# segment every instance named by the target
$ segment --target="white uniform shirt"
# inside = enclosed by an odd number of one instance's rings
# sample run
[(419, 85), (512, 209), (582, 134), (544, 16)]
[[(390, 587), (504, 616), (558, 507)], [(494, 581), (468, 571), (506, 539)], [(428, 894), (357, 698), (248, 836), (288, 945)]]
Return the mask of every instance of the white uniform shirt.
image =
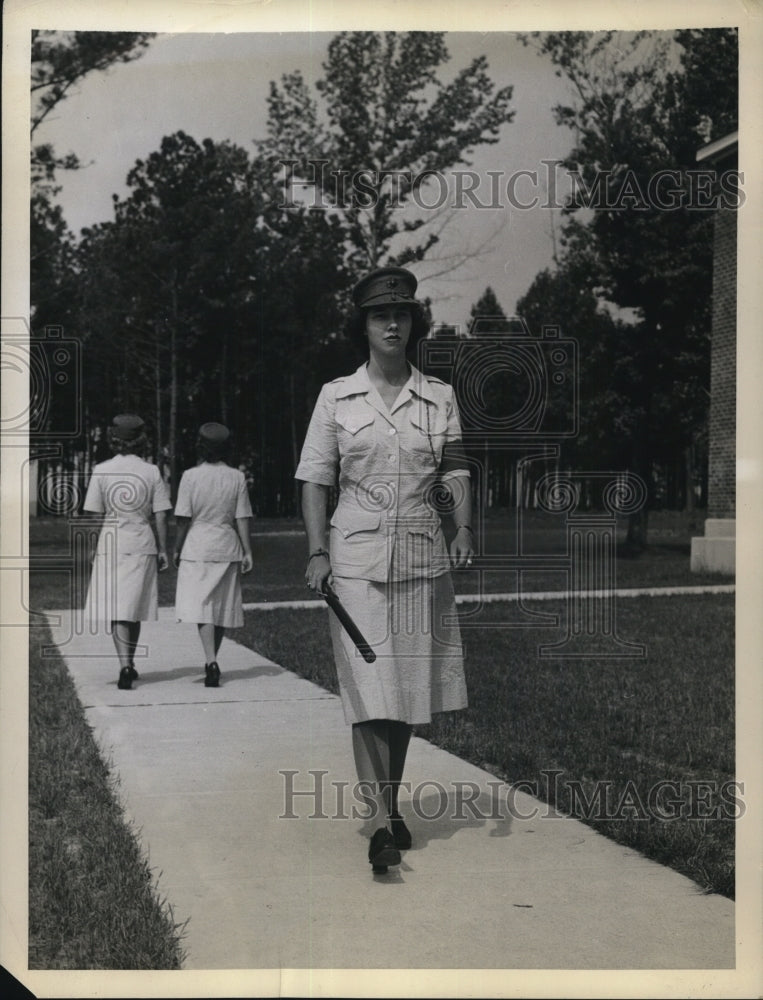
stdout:
[[(461, 440), (460, 424), (452, 387), (411, 367), (411, 375), (390, 410), (369, 380), (365, 363), (353, 374), (322, 386), (307, 432), (295, 478), (302, 481), (334, 486), (338, 468), (340, 496), (331, 520), (330, 543), (332, 569), (337, 576), (384, 581), (439, 575), (448, 571), (449, 563), (437, 507), (442, 498), (437, 496), (438, 470), (445, 444)], [(468, 468), (452, 470), (442, 476), (443, 481), (469, 475)]]
[(222, 463), (205, 463), (184, 472), (179, 485), (175, 515), (193, 518), (181, 552), (181, 559), (195, 561), (224, 562), (240, 561), (244, 554), (236, 528), (236, 519), (253, 516), (243, 472)]
[[(94, 467), (83, 506), (86, 511), (105, 514), (107, 518), (116, 520), (118, 553), (123, 554), (157, 554), (156, 542), (150, 519), (153, 513), (172, 508), (169, 494), (158, 468), (135, 455), (129, 454), (116, 456)], [(110, 543), (105, 532), (101, 532), (96, 553), (103, 554)]]

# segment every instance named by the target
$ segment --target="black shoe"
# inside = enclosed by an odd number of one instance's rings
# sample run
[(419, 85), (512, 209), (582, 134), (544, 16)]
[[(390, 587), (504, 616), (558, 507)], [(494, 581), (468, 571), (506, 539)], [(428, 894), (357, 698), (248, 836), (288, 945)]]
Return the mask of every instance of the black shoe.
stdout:
[(130, 667), (123, 667), (120, 671), (118, 682), (118, 688), (122, 690), (130, 690), (132, 685), (132, 677)]
[(139, 678), (139, 674), (135, 668), (133, 663), (130, 663), (128, 667), (130, 674), (130, 680), (135, 681)]
[(388, 865), (399, 865), (401, 860), (400, 853), (396, 846), (392, 835), (387, 827), (381, 827), (376, 830), (371, 839), (368, 855), (374, 873), (382, 874), (386, 873)]
[(407, 850), (411, 848), (412, 844), (412, 836), (401, 815), (397, 812), (389, 815), (391, 830), (395, 846), (399, 850)]
[(212, 687), (216, 688), (219, 686), (220, 670), (217, 662), (213, 662), (205, 665), (205, 687)]

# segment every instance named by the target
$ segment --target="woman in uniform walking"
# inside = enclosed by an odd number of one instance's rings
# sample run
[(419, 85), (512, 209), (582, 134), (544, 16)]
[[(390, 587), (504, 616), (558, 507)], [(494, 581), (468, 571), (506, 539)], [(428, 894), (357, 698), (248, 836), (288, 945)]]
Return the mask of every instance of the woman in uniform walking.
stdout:
[(225, 463), (231, 433), (223, 424), (211, 422), (203, 425), (198, 432), (197, 454), (201, 464), (184, 472), (179, 485), (175, 514), (177, 531), (172, 561), (178, 570), (175, 608), (178, 621), (196, 622), (205, 658), (205, 687), (219, 687), (220, 673), (217, 656), (225, 630), (243, 626), (241, 576), (252, 569), (250, 534), (251, 506), (243, 473)]
[[(463, 453), (458, 415), (451, 386), (419, 372), (406, 358), (429, 329), (421, 306), (415, 298), (417, 278), (405, 268), (387, 267), (368, 274), (353, 289), (354, 310), (346, 326), (351, 337), (369, 357), (353, 374), (323, 385), (313, 412), (295, 477), (303, 482), (302, 507), (308, 542), (307, 586), (319, 592), (331, 585), (376, 652), (375, 664), (367, 665), (332, 614), (330, 628), (345, 719), (352, 727), (352, 742), (359, 786), (374, 816), (383, 819), (371, 838), (368, 857), (376, 873), (400, 862), (400, 851), (411, 847), (411, 835), (398, 809), (398, 794), (413, 725), (429, 723), (433, 713), (464, 708), (467, 704), (462, 649), (449, 566), (469, 566), (473, 553), (469, 473)], [(448, 488), (456, 531), (448, 556), (435, 497), (442, 484)], [(339, 474), (339, 500), (330, 520), (329, 543), (326, 549), (328, 492)]]
[[(83, 505), (85, 510), (106, 515), (106, 521), (100, 533), (85, 605), (85, 621), (109, 624), (120, 665), (118, 688), (128, 691), (138, 676), (134, 659), (142, 622), (158, 618), (158, 595), (157, 572), (167, 569), (166, 512), (171, 506), (168, 492), (157, 467), (140, 458), (147, 445), (143, 419), (134, 414), (121, 414), (114, 417), (106, 435), (114, 457), (95, 466)], [(152, 515), (156, 525), (156, 538), (151, 525)]]

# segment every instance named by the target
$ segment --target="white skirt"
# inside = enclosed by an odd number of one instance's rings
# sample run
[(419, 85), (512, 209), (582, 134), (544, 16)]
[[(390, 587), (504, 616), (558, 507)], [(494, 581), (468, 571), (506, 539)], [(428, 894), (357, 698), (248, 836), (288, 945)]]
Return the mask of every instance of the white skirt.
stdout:
[(238, 628), (244, 625), (240, 576), (240, 562), (216, 562), (185, 560), (181, 558), (178, 571), (176, 592), (175, 611), (178, 621), (218, 625), (227, 628)]
[(345, 719), (349, 724), (374, 719), (389, 719), (414, 724), (427, 724), (434, 713), (466, 708), (467, 700), (461, 639), (451, 578), (448, 573), (432, 578), (423, 578), (387, 583), (334, 577), (334, 590), (376, 654), (376, 661), (370, 664), (365, 661), (333, 612), (329, 611), (330, 629)]
[(114, 621), (142, 621), (157, 620), (158, 613), (157, 558), (155, 554), (122, 554), (116, 560), (111, 553), (95, 555), (84, 610), (84, 621), (94, 624), (109, 624)]

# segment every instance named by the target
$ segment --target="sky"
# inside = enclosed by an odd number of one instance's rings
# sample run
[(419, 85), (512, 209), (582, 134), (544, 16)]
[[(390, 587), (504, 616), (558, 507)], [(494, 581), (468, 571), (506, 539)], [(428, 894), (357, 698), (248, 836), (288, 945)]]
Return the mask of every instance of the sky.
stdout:
[[(268, 33), (162, 34), (153, 39), (142, 58), (86, 77), (74, 93), (58, 105), (35, 134), (35, 141), (52, 143), (58, 154), (74, 152), (85, 166), (79, 171), (59, 172), (60, 202), (71, 231), (113, 218), (112, 194), (126, 195), (125, 177), (135, 161), (158, 149), (162, 137), (181, 129), (196, 139), (230, 140), (253, 153), (252, 141), (265, 135), (268, 83), (298, 68), (310, 83), (320, 77), (330, 34), (321, 32)], [(434, 320), (465, 326), (472, 306), (490, 285), (506, 313), (514, 313), (517, 298), (526, 292), (537, 272), (552, 264), (552, 226), (559, 227), (559, 210), (512, 208), (505, 191), (508, 179), (519, 171), (538, 171), (538, 183), (526, 175), (516, 179), (516, 199), (525, 203), (545, 194), (547, 172), (543, 160), (557, 160), (569, 153), (574, 135), (555, 124), (551, 108), (557, 101), (570, 99), (566, 82), (556, 77), (550, 64), (508, 32), (448, 32), (445, 39), (451, 58), (441, 69), (446, 82), (479, 55), (487, 56), (490, 76), (497, 88), (513, 85), (514, 122), (502, 126), (498, 143), (475, 148), (469, 169), (477, 173), (475, 199), (483, 206), (491, 202), (491, 184), (498, 184), (498, 207), (476, 207), (463, 195), (464, 206), (452, 211), (436, 256), (413, 267), (421, 282), (420, 293), (432, 299)], [(451, 180), (450, 204), (456, 194)], [(501, 172), (497, 180), (491, 180), (490, 173)]]

